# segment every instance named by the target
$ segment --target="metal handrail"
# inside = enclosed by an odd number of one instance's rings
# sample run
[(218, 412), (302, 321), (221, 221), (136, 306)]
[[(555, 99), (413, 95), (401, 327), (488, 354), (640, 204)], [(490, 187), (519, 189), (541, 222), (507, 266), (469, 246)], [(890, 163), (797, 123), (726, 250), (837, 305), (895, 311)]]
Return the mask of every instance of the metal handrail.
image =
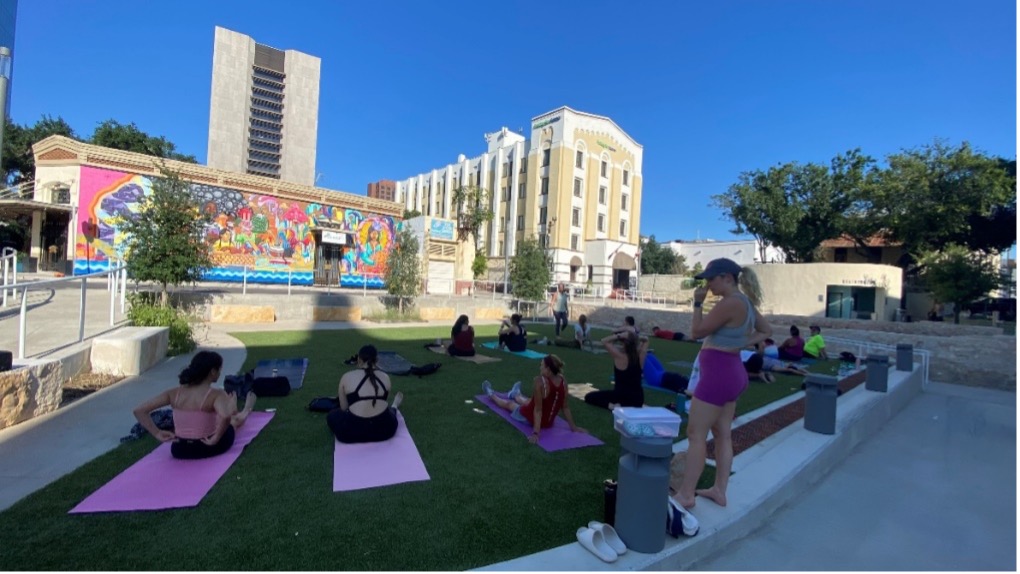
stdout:
[(48, 287), (54, 285), (76, 281), (81, 281), (81, 288), (79, 312), (79, 324), (78, 343), (84, 341), (85, 325), (85, 312), (87, 280), (91, 278), (108, 277), (108, 289), (110, 293), (110, 326), (115, 326), (115, 311), (118, 285), (120, 289), (120, 306), (122, 315), (125, 309), (127, 274), (127, 266), (121, 263), (116, 266), (103, 271), (88, 274), (21, 284), (10, 287), (5, 286), (4, 290), (11, 289), (15, 291), (21, 290), (21, 299), (19, 319), (18, 352), (18, 359), (25, 359), (25, 353), (27, 326), (27, 295), (30, 290)]
[[(856, 354), (859, 358), (864, 358), (865, 353), (874, 350), (878, 350), (890, 352), (895, 356), (897, 350), (896, 346), (886, 344), (860, 340), (826, 336), (825, 340), (830, 343), (834, 343), (850, 347), (854, 347), (858, 350)], [(929, 377), (931, 356), (931, 351), (924, 349), (919, 349), (915, 347), (912, 354), (920, 356), (922, 365), (923, 376), (922, 383), (922, 387), (927, 389), (929, 381)]]

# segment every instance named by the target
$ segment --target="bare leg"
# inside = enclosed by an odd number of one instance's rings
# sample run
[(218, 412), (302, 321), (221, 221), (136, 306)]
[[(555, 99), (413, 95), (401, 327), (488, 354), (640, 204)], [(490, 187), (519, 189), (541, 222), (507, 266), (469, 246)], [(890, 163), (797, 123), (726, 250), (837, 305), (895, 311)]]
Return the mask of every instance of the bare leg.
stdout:
[(522, 406), (526, 404), (530, 399), (522, 394), (521, 392), (514, 397), (514, 401), (515, 401), (517, 405), (521, 405)]
[(727, 403), (721, 410), (721, 414), (712, 428), (712, 432), (715, 443), (716, 474), (713, 488), (697, 490), (695, 494), (709, 499), (721, 506), (725, 507), (727, 503), (726, 494), (729, 476), (732, 468), (733, 456), (733, 448), (731, 432), (732, 423), (735, 412), (735, 401)]
[(494, 394), (490, 398), (493, 402), (501, 408), (508, 411), (514, 411), (518, 404), (514, 402)]
[(693, 397), (687, 431), (689, 445), (686, 458), (686, 465), (677, 499), (685, 508), (692, 508), (695, 504), (695, 489), (705, 465), (707, 446), (707, 436), (708, 432), (720, 415), (722, 408), (703, 401)]
[[(246, 397), (244, 407), (240, 412), (237, 412), (231, 416), (231, 424), (237, 429), (244, 425), (248, 417), (253, 410), (257, 398), (255, 392), (249, 392)], [(232, 403), (234, 408), (236, 411), (236, 400)]]

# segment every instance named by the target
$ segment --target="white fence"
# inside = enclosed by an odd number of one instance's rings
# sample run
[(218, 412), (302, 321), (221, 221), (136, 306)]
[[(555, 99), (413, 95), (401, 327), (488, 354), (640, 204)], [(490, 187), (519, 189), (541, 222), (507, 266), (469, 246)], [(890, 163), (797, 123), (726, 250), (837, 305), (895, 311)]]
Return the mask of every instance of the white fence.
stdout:
[[(863, 361), (865, 360), (868, 354), (879, 352), (892, 355), (892, 360), (895, 364), (897, 350), (896, 346), (852, 339), (825, 336), (826, 343), (828, 343), (851, 349), (856, 349), (855, 355)], [(916, 346), (913, 350), (913, 356), (920, 359), (922, 367), (922, 385), (924, 389), (928, 388), (931, 356), (931, 352), (923, 349), (917, 349)]]

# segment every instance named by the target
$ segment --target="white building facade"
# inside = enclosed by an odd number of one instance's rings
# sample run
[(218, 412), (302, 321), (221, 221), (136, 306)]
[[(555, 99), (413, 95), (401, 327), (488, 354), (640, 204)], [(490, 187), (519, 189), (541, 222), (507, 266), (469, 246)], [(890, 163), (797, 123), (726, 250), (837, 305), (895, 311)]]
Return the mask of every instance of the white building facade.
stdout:
[(761, 244), (756, 240), (749, 239), (745, 240), (720, 241), (710, 240), (675, 240), (662, 244), (672, 249), (676, 253), (684, 257), (687, 267), (692, 268), (699, 263), (703, 269), (711, 260), (724, 257), (731, 259), (741, 265), (749, 265), (763, 263), (780, 263), (785, 262), (785, 255), (781, 250), (770, 246), (765, 248), (765, 260), (761, 256)]

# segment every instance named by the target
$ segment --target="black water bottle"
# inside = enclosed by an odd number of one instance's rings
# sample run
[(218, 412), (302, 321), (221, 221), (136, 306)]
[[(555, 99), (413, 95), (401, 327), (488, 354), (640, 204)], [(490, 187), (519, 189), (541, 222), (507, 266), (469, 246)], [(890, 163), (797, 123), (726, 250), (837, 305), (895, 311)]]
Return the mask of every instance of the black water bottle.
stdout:
[(610, 479), (604, 480), (604, 523), (613, 526), (615, 522), (615, 518), (617, 495), (617, 481)]

